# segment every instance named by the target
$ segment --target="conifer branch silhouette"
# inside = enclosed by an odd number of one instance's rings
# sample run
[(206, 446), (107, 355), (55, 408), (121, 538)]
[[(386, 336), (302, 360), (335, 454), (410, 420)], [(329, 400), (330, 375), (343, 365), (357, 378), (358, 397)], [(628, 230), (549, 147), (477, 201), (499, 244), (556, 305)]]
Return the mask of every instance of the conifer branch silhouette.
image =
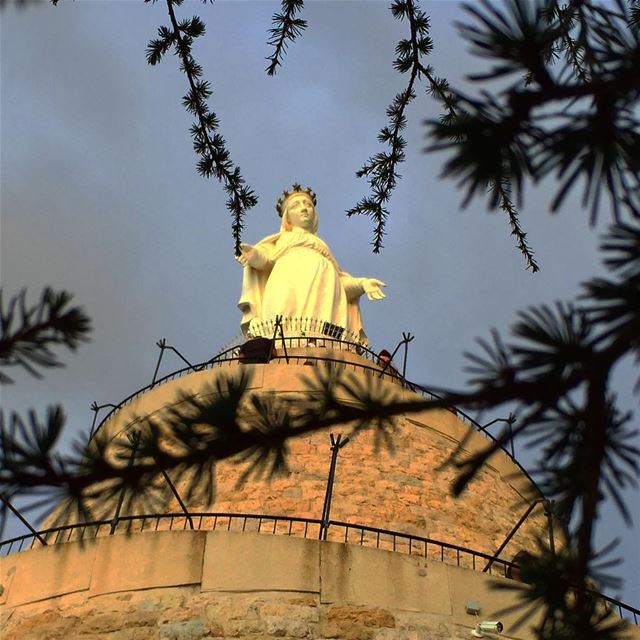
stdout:
[[(638, 432), (630, 428), (631, 414), (621, 414), (608, 387), (611, 371), (623, 358), (640, 355), (640, 223), (614, 226), (604, 238), (602, 246), (609, 275), (586, 281), (583, 294), (575, 303), (532, 307), (520, 313), (512, 331), (513, 340), (506, 344), (495, 331), (491, 340), (479, 340), (481, 352), (468, 354), (470, 379), (467, 392), (441, 391), (441, 398), (401, 398), (331, 368), (317, 367), (305, 382), (307, 390), (304, 396), (275, 399), (252, 393), (249, 376), (217, 379), (215, 388), (180, 397), (163, 413), (135, 422), (142, 436), (135, 464), (129, 465), (133, 445), (100, 430), (89, 442), (78, 443), (75, 455), (60, 456), (54, 449), (65, 419), (58, 408), (51, 408), (44, 422), (30, 412), (28, 425), (18, 415), (0, 416), (0, 493), (26, 497), (62, 494), (65, 499), (57, 515), (63, 520), (74, 514), (103, 517), (96, 509), (124, 491), (129, 506), (140, 511), (162, 507), (164, 498), (156, 478), (160, 470), (172, 470), (185, 486), (185, 496), (210, 500), (215, 494), (215, 462), (240, 455), (246, 467), (240, 478), (245, 481), (288, 469), (288, 440), (341, 424), (352, 424), (354, 432), (370, 428), (383, 445), (393, 446), (393, 416), (458, 405), (475, 411), (516, 404), (512, 434), (506, 429), (482, 450), (462, 456), (463, 442), (447, 463), (459, 471), (452, 491), (459, 496), (492, 456), (513, 437), (539, 449), (539, 460), (531, 471), (545, 497), (555, 501), (554, 516), (566, 544), (554, 554), (544, 547), (531, 552), (522, 566), (523, 575), (532, 588), (523, 591), (518, 583), (504, 588), (521, 589), (523, 619), (545, 605), (537, 630), (541, 640), (572, 630), (584, 636), (616, 640), (625, 629), (600, 604), (591, 587), (595, 579), (600, 587), (615, 584), (605, 570), (611, 565), (610, 549), (594, 551), (593, 527), (603, 500), (611, 498), (625, 519), (631, 518), (621, 491), (638, 485), (640, 450), (632, 443)], [(41, 501), (27, 507), (42, 508)]]
[(147, 60), (150, 65), (158, 64), (166, 52), (173, 47), (176, 55), (180, 61), (180, 68), (186, 75), (190, 90), (183, 98), (183, 106), (197, 118), (190, 130), (193, 141), (193, 149), (200, 158), (197, 164), (197, 172), (207, 179), (214, 176), (222, 183), (228, 196), (226, 206), (232, 216), (232, 235), (235, 245), (235, 254), (239, 255), (244, 216), (248, 210), (256, 205), (257, 197), (251, 188), (247, 186), (238, 166), (234, 166), (224, 138), (219, 132), (219, 121), (215, 113), (210, 110), (206, 102), (212, 95), (211, 83), (202, 79), (203, 69), (192, 56), (192, 44), (195, 39), (204, 35), (206, 26), (197, 15), (179, 22), (175, 13), (175, 6), (180, 6), (184, 0), (165, 0), (171, 24), (170, 28), (163, 26), (158, 29), (158, 38), (150, 41), (147, 48)]
[[(387, 111), (389, 123), (378, 135), (378, 141), (389, 146), (391, 152), (381, 152), (369, 158), (368, 162), (355, 174), (359, 177), (367, 177), (372, 193), (362, 199), (352, 208), (346, 212), (348, 216), (363, 214), (373, 218), (374, 224), (373, 252), (378, 254), (383, 246), (386, 222), (389, 212), (385, 205), (389, 200), (400, 176), (396, 167), (405, 159), (404, 149), (407, 143), (401, 134), (406, 125), (405, 108), (415, 98), (414, 87), (416, 80), (426, 80), (426, 92), (439, 102), (443, 110), (440, 120), (444, 125), (453, 123), (457, 117), (458, 96), (451, 90), (446, 79), (437, 77), (432, 66), (423, 64), (422, 57), (430, 54), (433, 48), (428, 17), (420, 8), (416, 0), (395, 0), (390, 9), (395, 18), (401, 20), (408, 19), (410, 27), (410, 38), (400, 41), (396, 48), (397, 57), (393, 67), (401, 73), (411, 72), (406, 89), (397, 95)], [(510, 197), (510, 180), (504, 175), (488, 184), (499, 207), (508, 215), (512, 234), (516, 239), (516, 244), (523, 255), (528, 269), (535, 273), (538, 267), (520, 224), (516, 208)]]
[[(74, 352), (81, 342), (87, 341), (91, 328), (90, 320), (80, 307), (69, 307), (72, 296), (64, 290), (56, 292), (47, 287), (42, 292), (39, 302), (29, 307), (26, 302), (26, 288), (11, 298), (5, 308), (0, 287), (0, 367), (20, 366), (34, 376), (40, 378), (39, 368), (63, 367), (62, 363), (52, 351), (53, 347), (64, 346)], [(0, 383), (12, 382), (11, 378), (0, 371)]]
[(507, 214), (509, 223), (511, 228), (511, 235), (514, 236), (517, 248), (525, 259), (526, 269), (534, 273), (539, 272), (539, 267), (534, 257), (534, 253), (528, 244), (526, 238), (527, 234), (524, 231), (521, 226), (517, 209), (511, 198), (511, 179), (504, 177), (499, 180), (489, 182), (489, 190), (498, 200), (498, 205), (500, 209)]
[(297, 37), (307, 28), (307, 21), (301, 18), (297, 18), (296, 14), (302, 11), (304, 4), (304, 0), (282, 0), (281, 7), (281, 13), (277, 13), (273, 15), (272, 20), (273, 27), (269, 30), (270, 36), (267, 44), (274, 48), (273, 54), (267, 58), (269, 64), (266, 70), (268, 75), (273, 76), (276, 72), (278, 67), (282, 65), (282, 60), (288, 47), (288, 42), (294, 42)]
[[(611, 11), (594, 2), (576, 0), (561, 6), (554, 0), (546, 3), (512, 0), (504, 10), (486, 2), (465, 7), (473, 21), (459, 25), (461, 35), (470, 42), (475, 55), (492, 59), (494, 64), (488, 72), (471, 76), (472, 81), (484, 83), (479, 97), (470, 97), (455, 91), (462, 116), (454, 121), (428, 121), (429, 135), (434, 142), (428, 151), (448, 150), (450, 154), (442, 172), (443, 177), (459, 179), (458, 186), (466, 190), (465, 205), (473, 196), (485, 194), (487, 184), (499, 184), (507, 168), (512, 187), (520, 200), (525, 179), (537, 183), (551, 173), (555, 173), (559, 186), (551, 205), (552, 212), (558, 210), (580, 178), (584, 181), (583, 206), (590, 207), (592, 224), (596, 221), (602, 190), (608, 192), (613, 217), (616, 222), (640, 217), (640, 138), (636, 106), (640, 95), (637, 78), (640, 71), (638, 30), (628, 26), (634, 23), (629, 5), (619, 0)], [(521, 79), (494, 93), (486, 89), (488, 81), (505, 78), (518, 73)], [(493, 193), (489, 200), (490, 209), (502, 206)]]
[(406, 88), (396, 95), (386, 112), (390, 123), (382, 128), (378, 136), (378, 142), (390, 146), (390, 152), (380, 152), (371, 157), (356, 173), (357, 177), (367, 177), (371, 190), (371, 194), (363, 198), (353, 207), (346, 212), (347, 216), (364, 215), (371, 217), (374, 222), (374, 228), (372, 245), (374, 253), (379, 253), (382, 248), (386, 222), (389, 212), (385, 205), (389, 200), (400, 176), (397, 167), (405, 158), (406, 139), (400, 134), (406, 125), (405, 108), (415, 98), (414, 85), (421, 67), (421, 56), (428, 55), (434, 47), (429, 34), (429, 19), (414, 0), (394, 0), (390, 7), (393, 16), (399, 20), (409, 19), (411, 38), (401, 40), (396, 47), (397, 56), (393, 63), (396, 70), (403, 74), (410, 71), (410, 75)]

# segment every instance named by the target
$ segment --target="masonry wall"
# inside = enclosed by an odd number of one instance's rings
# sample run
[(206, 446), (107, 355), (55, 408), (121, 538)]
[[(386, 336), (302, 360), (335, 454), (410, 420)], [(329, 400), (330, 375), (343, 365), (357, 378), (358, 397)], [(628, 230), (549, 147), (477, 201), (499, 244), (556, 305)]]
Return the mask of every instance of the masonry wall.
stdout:
[[(516, 593), (491, 589), (492, 584), (506, 580), (419, 557), (356, 546), (261, 534), (214, 532), (163, 532), (114, 536), (35, 549), (3, 557), (0, 566), (2, 628), (6, 638), (17, 640), (206, 640), (214, 638), (293, 638), (361, 640), (468, 639), (477, 619), (465, 612), (465, 603), (472, 599), (480, 605), (480, 620), (499, 619), (504, 623), (503, 637), (529, 640), (534, 619), (518, 630), (513, 627), (518, 613), (497, 613), (515, 602)], [(640, 638), (640, 629), (629, 627), (630, 638)]]

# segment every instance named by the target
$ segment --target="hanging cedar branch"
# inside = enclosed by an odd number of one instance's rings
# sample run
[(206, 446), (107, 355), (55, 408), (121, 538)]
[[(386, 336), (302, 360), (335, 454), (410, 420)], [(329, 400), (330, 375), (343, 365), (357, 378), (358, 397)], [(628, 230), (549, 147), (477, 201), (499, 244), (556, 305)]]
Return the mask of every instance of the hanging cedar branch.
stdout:
[(219, 132), (219, 121), (215, 113), (210, 110), (207, 103), (212, 94), (210, 82), (202, 80), (203, 71), (192, 55), (192, 47), (194, 40), (205, 34), (205, 25), (198, 16), (178, 21), (174, 8), (181, 5), (183, 0), (166, 0), (171, 27), (161, 26), (158, 30), (158, 38), (151, 40), (147, 48), (147, 62), (152, 65), (158, 64), (169, 49), (173, 48), (180, 61), (180, 68), (186, 75), (190, 89), (183, 99), (183, 106), (197, 118), (190, 130), (193, 141), (193, 149), (200, 158), (197, 164), (198, 173), (207, 179), (214, 176), (224, 185), (224, 189), (228, 196), (226, 206), (232, 216), (232, 234), (235, 245), (235, 252), (238, 256), (244, 217), (247, 211), (256, 205), (257, 198), (252, 189), (246, 185), (239, 167), (233, 164), (224, 138)]
[(307, 27), (307, 21), (295, 15), (301, 12), (304, 6), (304, 0), (282, 0), (281, 9), (281, 13), (277, 13), (273, 15), (272, 20), (273, 27), (269, 30), (270, 36), (267, 44), (274, 48), (273, 54), (267, 58), (269, 64), (266, 70), (268, 75), (273, 76), (281, 64), (289, 43), (294, 41)]
[[(395, 0), (389, 8), (396, 19), (409, 21), (410, 37), (400, 41), (396, 47), (396, 56), (393, 67), (402, 74), (410, 72), (406, 89), (397, 95), (387, 111), (389, 122), (379, 133), (378, 141), (389, 146), (391, 150), (377, 153), (356, 173), (357, 177), (367, 177), (372, 193), (363, 198), (352, 208), (346, 212), (348, 216), (363, 214), (373, 218), (374, 224), (373, 252), (378, 254), (382, 248), (386, 223), (389, 213), (387, 206), (399, 178), (398, 166), (405, 158), (406, 141), (401, 133), (406, 125), (405, 111), (408, 104), (415, 98), (414, 85), (423, 78), (426, 83), (426, 93), (438, 101), (444, 111), (440, 120), (444, 123), (456, 122), (458, 97), (452, 92), (446, 79), (437, 76), (431, 66), (423, 64), (423, 58), (430, 54), (433, 48), (428, 17), (420, 8), (416, 0)], [(528, 269), (535, 273), (538, 268), (520, 225), (516, 208), (511, 199), (508, 173), (498, 180), (487, 183), (500, 207), (508, 216), (517, 245), (525, 258)]]

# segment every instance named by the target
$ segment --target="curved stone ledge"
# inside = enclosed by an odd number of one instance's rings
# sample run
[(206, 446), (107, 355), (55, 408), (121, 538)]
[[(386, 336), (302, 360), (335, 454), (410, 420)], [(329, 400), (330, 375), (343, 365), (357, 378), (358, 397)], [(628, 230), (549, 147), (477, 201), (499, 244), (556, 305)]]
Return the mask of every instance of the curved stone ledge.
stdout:
[[(410, 638), (468, 638), (476, 620), (464, 610), (469, 599), (480, 603), (480, 619), (497, 619), (498, 613), (516, 602), (515, 593), (492, 590), (491, 585), (506, 580), (414, 556), (330, 542), (248, 533), (173, 531), (113, 536), (82, 542), (71, 542), (4, 557), (0, 565), (4, 604), (2, 610), (6, 635), (16, 640), (65, 638), (69, 639), (202, 640), (216, 637), (293, 638), (343, 638), (353, 640), (406, 640)], [(532, 640), (531, 621), (517, 631), (513, 629), (518, 612), (499, 615), (505, 627), (503, 637)], [(629, 626), (630, 637), (640, 639), (640, 629)]]

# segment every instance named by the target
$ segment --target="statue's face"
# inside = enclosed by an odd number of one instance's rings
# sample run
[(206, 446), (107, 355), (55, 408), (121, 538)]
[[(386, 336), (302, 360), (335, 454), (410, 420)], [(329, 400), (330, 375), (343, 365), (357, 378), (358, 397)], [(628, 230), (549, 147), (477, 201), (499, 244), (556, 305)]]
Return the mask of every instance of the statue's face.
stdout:
[(316, 213), (315, 208), (311, 199), (307, 194), (297, 194), (290, 197), (287, 201), (286, 214), (290, 225), (294, 228), (299, 228), (308, 231), (313, 231), (316, 225)]

